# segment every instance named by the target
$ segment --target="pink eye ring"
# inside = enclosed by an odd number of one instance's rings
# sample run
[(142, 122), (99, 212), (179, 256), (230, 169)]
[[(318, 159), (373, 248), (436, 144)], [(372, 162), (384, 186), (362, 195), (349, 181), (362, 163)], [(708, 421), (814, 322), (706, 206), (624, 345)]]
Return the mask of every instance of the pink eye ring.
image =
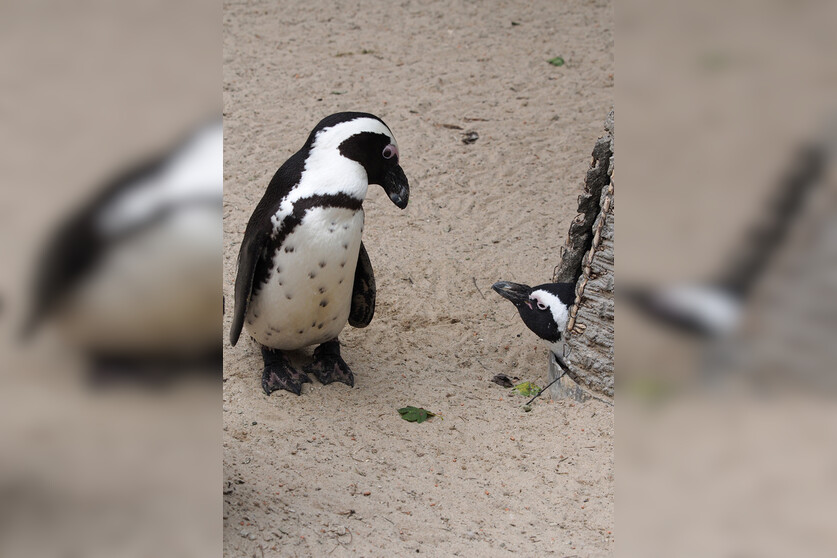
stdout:
[(393, 144), (388, 144), (383, 150), (382, 155), (384, 159), (390, 159), (394, 157), (398, 158), (398, 151), (397, 147)]

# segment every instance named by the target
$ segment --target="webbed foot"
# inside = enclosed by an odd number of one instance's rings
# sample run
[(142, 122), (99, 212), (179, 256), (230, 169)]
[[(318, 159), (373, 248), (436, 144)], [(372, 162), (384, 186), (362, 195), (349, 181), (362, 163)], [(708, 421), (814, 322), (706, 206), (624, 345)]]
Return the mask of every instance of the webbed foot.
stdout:
[(338, 340), (334, 339), (318, 346), (313, 355), (314, 361), (309, 365), (305, 367), (305, 371), (309, 373), (313, 373), (322, 384), (326, 385), (337, 381), (353, 387), (354, 383), (354, 378), (351, 370), (340, 355), (340, 348)]
[(281, 389), (300, 395), (303, 383), (311, 382), (310, 378), (304, 373), (295, 369), (281, 351), (262, 347), (262, 353), (265, 364), (262, 379), (262, 388), (268, 396), (274, 391)]

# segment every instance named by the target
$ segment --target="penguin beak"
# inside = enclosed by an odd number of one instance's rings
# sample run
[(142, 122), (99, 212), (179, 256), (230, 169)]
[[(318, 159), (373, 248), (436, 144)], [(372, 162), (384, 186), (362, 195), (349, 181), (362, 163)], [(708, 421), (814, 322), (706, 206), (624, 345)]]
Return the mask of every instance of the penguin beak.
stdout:
[(494, 284), (492, 287), (496, 292), (517, 306), (525, 304), (531, 308), (531, 304), (529, 301), (529, 295), (531, 294), (532, 288), (526, 285), (502, 281)]
[(409, 200), (409, 184), (406, 176), (400, 165), (395, 165), (385, 172), (381, 185), (393, 203), (401, 209), (406, 208)]

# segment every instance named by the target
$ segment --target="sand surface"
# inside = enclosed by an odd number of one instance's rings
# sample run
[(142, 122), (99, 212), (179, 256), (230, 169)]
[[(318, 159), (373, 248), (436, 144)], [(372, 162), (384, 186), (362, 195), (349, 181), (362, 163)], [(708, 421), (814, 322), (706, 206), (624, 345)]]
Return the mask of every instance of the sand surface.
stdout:
[[(548, 281), (558, 260), (595, 141), (613, 101), (613, 8), (608, 2), (354, 2), (338, 7), (337, 2), (302, 2), (226, 2), (224, 13), (225, 197), (224, 293), (226, 297), (225, 336), (230, 328), (236, 256), (246, 222), (275, 170), (300, 147), (318, 119), (341, 110), (362, 110), (380, 115), (395, 133), (411, 188), (410, 205), (401, 212), (374, 186), (367, 199), (364, 240), (375, 270), (378, 292), (376, 315), (369, 328), (342, 332), (343, 356), (355, 372), (356, 386), (307, 384), (301, 397), (281, 391), (267, 398), (260, 389), (261, 356), (250, 338), (225, 349), (224, 420), (224, 544), (226, 556), (302, 556), (507, 555), (604, 556), (613, 553), (613, 408), (595, 401), (583, 404), (538, 400), (529, 414), (520, 410), (524, 399), (488, 381), (499, 372), (544, 384), (546, 351), (520, 321), (511, 305), (489, 289), (499, 279), (536, 284)], [(427, 408), (440, 416), (420, 425), (403, 421), (395, 410), (408, 404)], [(473, 131), (480, 137), (473, 144), (462, 143), (463, 133)], [(556, 68), (545, 61), (561, 55), (567, 64)], [(310, 350), (294, 357), (304, 363)]]

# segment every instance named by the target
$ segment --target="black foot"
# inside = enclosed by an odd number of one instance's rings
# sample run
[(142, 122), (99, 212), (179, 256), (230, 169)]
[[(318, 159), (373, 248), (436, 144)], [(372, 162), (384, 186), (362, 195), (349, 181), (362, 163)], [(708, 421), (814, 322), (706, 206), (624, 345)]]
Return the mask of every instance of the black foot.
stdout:
[(336, 381), (346, 384), (353, 388), (354, 382), (353, 373), (340, 356), (339, 342), (335, 339), (322, 344), (315, 349), (313, 357), (314, 359), (313, 363), (305, 367), (305, 371), (309, 373), (313, 373), (322, 384), (326, 385)]
[(287, 358), (278, 350), (272, 350), (262, 346), (262, 353), (265, 364), (262, 379), (262, 388), (268, 396), (274, 391), (281, 389), (289, 391), (297, 395), (301, 395), (302, 384), (311, 381), (307, 375), (293, 368)]

